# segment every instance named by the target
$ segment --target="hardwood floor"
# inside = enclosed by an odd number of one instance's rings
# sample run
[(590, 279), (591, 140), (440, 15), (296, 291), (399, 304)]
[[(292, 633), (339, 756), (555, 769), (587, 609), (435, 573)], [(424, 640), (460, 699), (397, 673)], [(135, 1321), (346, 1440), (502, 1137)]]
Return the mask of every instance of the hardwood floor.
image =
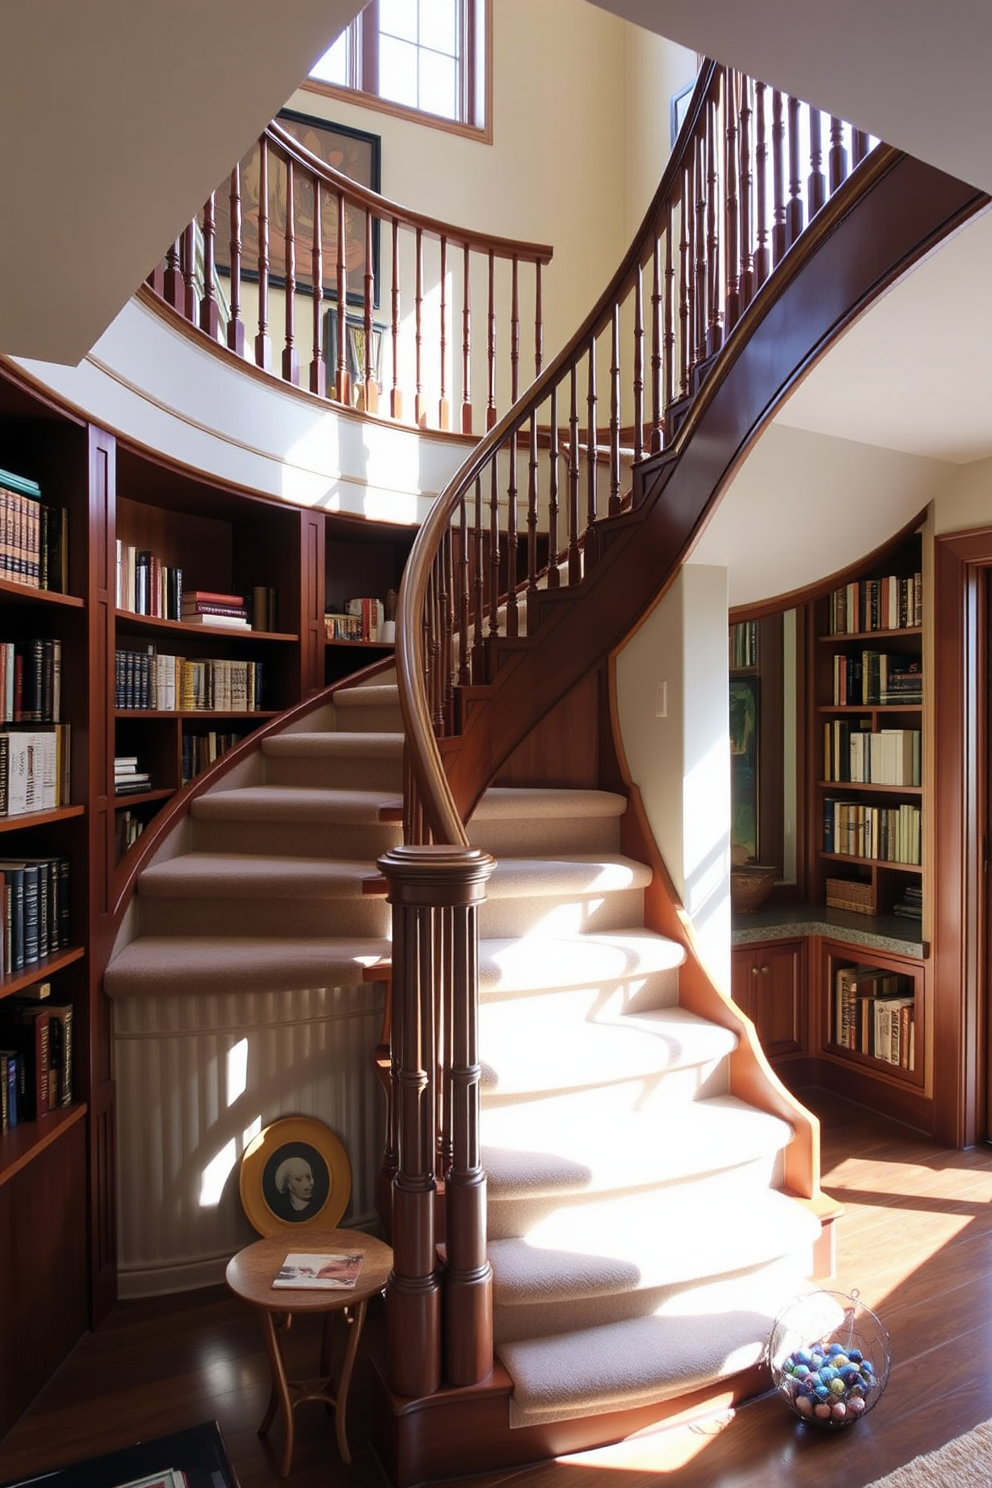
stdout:
[[(826, 1286), (851, 1292), (879, 1313), (891, 1336), (892, 1368), (888, 1389), (870, 1415), (849, 1430), (829, 1434), (801, 1425), (773, 1394), (733, 1412), (635, 1437), (618, 1447), (506, 1472), (484, 1472), (470, 1481), (479, 1488), (512, 1482), (515, 1488), (645, 1488), (676, 1472), (679, 1488), (784, 1488), (814, 1480), (858, 1488), (992, 1416), (992, 1376), (987, 1349), (992, 1314), (992, 1148), (963, 1152), (940, 1149), (914, 1133), (819, 1091), (804, 1096), (823, 1121), (823, 1183), (846, 1207), (839, 1227), (837, 1275)], [(336, 1454), (332, 1417), (317, 1405), (296, 1412), (296, 1447), (291, 1478), (279, 1479), (273, 1450), (255, 1433), (268, 1399), (268, 1367), (256, 1316), (220, 1288), (175, 1297), (123, 1304), (75, 1352), (0, 1445), (0, 1480), (7, 1482), (208, 1419), (219, 1420), (242, 1488), (346, 1488), (382, 1488), (384, 1479), (365, 1440), (369, 1406), (368, 1365), (357, 1370), (348, 1415), (354, 1463), (346, 1468)], [(299, 1373), (314, 1373), (317, 1337), (296, 1319), (288, 1342)], [(380, 1315), (370, 1317), (368, 1342), (382, 1326)], [(278, 1423), (272, 1441), (282, 1442)]]

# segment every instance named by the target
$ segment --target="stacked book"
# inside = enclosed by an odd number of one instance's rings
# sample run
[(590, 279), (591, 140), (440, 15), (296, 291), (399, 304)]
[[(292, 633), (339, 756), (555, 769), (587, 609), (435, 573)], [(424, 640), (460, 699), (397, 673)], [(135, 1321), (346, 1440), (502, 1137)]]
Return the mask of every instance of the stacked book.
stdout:
[(150, 773), (138, 770), (138, 756), (114, 756), (114, 796), (131, 795), (148, 791), (152, 789)]
[(918, 922), (922, 922), (923, 898), (923, 891), (920, 885), (912, 884), (905, 888), (900, 898), (893, 904), (893, 912), (896, 916)]
[(193, 590), (183, 594), (181, 606), (181, 618), (184, 623), (246, 630), (252, 628), (247, 605), (241, 595), (205, 590)]
[(42, 502), (40, 486), (34, 480), (0, 469), (0, 579), (62, 593), (67, 593), (68, 536), (66, 510)]

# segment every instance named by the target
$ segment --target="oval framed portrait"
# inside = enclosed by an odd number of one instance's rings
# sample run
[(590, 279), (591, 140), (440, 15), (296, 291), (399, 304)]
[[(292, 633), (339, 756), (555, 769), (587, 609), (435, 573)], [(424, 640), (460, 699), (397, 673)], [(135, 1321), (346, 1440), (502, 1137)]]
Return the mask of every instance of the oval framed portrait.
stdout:
[(266, 1237), (285, 1229), (312, 1226), (335, 1228), (347, 1208), (351, 1190), (351, 1167), (344, 1145), (331, 1129), (315, 1117), (284, 1117), (269, 1125), (251, 1141), (242, 1158), (239, 1179), (241, 1201), (247, 1218), (259, 1234)]

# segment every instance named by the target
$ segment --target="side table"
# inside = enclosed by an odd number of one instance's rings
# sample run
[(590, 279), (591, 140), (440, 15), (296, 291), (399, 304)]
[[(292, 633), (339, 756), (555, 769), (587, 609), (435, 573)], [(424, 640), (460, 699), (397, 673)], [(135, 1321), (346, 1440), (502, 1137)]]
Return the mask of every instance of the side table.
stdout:
[[(280, 1473), (289, 1476), (294, 1442), (294, 1406), (313, 1399), (334, 1407), (337, 1445), (344, 1463), (351, 1463), (346, 1433), (347, 1398), (368, 1300), (385, 1287), (392, 1265), (391, 1247), (371, 1236), (352, 1229), (315, 1230), (301, 1227), (260, 1239), (237, 1253), (226, 1266), (226, 1281), (230, 1291), (260, 1311), (272, 1378), (272, 1389), (266, 1413), (257, 1431), (265, 1436), (281, 1406), (285, 1427)], [(319, 1254), (340, 1251), (361, 1252), (363, 1260), (353, 1289), (274, 1288), (273, 1281), (289, 1253)], [(288, 1380), (279, 1335), (293, 1314), (326, 1314), (320, 1379), (292, 1381)], [(334, 1312), (341, 1312), (350, 1331), (336, 1388), (327, 1376), (330, 1367), (327, 1330)]]

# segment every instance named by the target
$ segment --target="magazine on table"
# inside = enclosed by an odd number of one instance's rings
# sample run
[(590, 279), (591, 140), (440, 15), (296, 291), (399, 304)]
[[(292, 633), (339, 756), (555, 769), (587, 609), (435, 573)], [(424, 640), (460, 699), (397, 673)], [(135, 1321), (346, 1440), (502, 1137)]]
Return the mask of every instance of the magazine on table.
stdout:
[(272, 1283), (275, 1288), (314, 1289), (351, 1289), (355, 1286), (362, 1262), (362, 1252), (341, 1252), (337, 1253), (289, 1253)]

